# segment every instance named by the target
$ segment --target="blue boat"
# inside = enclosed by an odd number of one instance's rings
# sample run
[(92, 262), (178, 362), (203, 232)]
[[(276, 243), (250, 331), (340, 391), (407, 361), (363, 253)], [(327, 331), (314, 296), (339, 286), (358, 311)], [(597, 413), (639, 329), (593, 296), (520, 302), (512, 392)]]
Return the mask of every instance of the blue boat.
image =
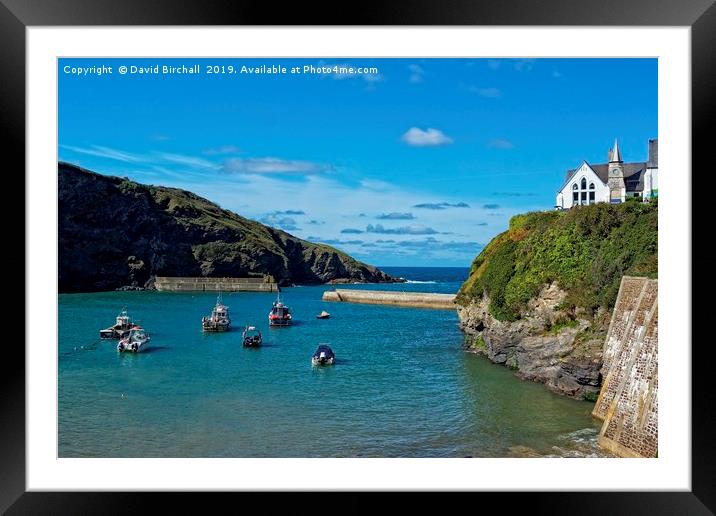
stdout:
[(333, 365), (335, 362), (335, 355), (332, 349), (327, 345), (322, 344), (318, 346), (318, 347), (312, 357), (312, 366), (323, 365)]

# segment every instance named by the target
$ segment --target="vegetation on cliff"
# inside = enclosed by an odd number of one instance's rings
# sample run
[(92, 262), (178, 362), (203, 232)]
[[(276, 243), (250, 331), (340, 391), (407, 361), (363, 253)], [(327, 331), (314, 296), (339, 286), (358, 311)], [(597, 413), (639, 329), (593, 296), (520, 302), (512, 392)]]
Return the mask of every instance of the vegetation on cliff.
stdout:
[(593, 315), (600, 308), (611, 309), (615, 302), (622, 275), (644, 276), (653, 278), (657, 277), (658, 211), (656, 203), (646, 204), (632, 201), (615, 205), (603, 203), (579, 207), (566, 211), (533, 212), (513, 217), (507, 231), (495, 237), (473, 262), (470, 275), (458, 293), (457, 302), (464, 306), (486, 294), (490, 298), (489, 311), (494, 318), (501, 321), (513, 321), (519, 319), (530, 299), (534, 298), (545, 284), (555, 282), (568, 293), (563, 308)]
[(125, 286), (143, 287), (150, 284), (153, 276), (245, 276), (259, 274), (270, 274), (280, 283), (322, 283), (335, 280), (367, 282), (390, 282), (394, 279), (374, 267), (360, 262), (328, 245), (312, 243), (238, 215), (190, 192), (174, 188), (139, 184), (128, 179), (102, 175), (65, 163), (58, 164), (59, 291), (66, 292), (108, 290)]

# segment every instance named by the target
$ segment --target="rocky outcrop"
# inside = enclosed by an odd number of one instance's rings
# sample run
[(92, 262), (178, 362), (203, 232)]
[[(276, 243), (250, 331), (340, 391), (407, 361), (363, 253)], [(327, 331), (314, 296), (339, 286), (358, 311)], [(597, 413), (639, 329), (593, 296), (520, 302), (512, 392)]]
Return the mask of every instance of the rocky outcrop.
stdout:
[(602, 349), (604, 338), (604, 318), (602, 314), (595, 318), (589, 317), (583, 313), (560, 309), (567, 295), (555, 282), (544, 286), (537, 296), (529, 301), (518, 319), (513, 321), (499, 321), (489, 313), (490, 298), (486, 295), (463, 306), (458, 306), (460, 325), (465, 334), (465, 347), (470, 351), (484, 355), (494, 362), (511, 368), (519, 378), (543, 383), (551, 390), (560, 394), (583, 399), (596, 399), (601, 383)]
[(625, 275), (654, 278), (658, 276), (658, 202), (643, 203), (633, 199), (620, 204), (600, 203), (564, 211), (542, 211), (525, 213), (511, 217), (508, 229), (493, 238), (472, 263), (470, 274), (459, 290), (456, 301), (469, 348), (515, 370), (518, 376), (543, 383), (553, 391), (575, 397), (595, 400), (601, 384), (600, 370), (603, 360), (603, 345), (621, 279)]
[(280, 285), (322, 283), (333, 281), (368, 282), (392, 282), (396, 280), (375, 267), (365, 264), (330, 246), (308, 242), (281, 231), (242, 217), (190, 192), (178, 189), (139, 184), (124, 178), (101, 175), (66, 163), (58, 163), (59, 292), (99, 291), (118, 289), (152, 288), (154, 276), (244, 277), (251, 275), (271, 275)]

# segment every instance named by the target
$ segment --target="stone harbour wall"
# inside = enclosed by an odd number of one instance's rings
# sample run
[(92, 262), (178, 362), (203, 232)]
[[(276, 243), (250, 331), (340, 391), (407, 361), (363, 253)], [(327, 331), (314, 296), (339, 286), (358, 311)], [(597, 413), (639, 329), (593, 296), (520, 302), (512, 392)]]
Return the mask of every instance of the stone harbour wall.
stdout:
[(386, 291), (339, 289), (336, 290), (324, 292), (322, 298), (324, 301), (347, 302), (371, 304), (390, 305), (408, 307), (443, 309), (455, 310), (455, 306), (454, 302), (455, 294), (422, 293), (418, 292)]
[(621, 457), (656, 457), (658, 445), (658, 281), (653, 279), (624, 276), (622, 280), (604, 347), (603, 384), (593, 411), (594, 416), (604, 421), (599, 437), (599, 445)]
[(276, 292), (278, 288), (277, 284), (269, 276), (261, 277), (246, 277), (242, 278), (236, 277), (215, 278), (211, 277), (164, 277), (156, 276), (154, 283), (155, 288), (159, 291), (217, 291), (232, 292), (243, 291)]

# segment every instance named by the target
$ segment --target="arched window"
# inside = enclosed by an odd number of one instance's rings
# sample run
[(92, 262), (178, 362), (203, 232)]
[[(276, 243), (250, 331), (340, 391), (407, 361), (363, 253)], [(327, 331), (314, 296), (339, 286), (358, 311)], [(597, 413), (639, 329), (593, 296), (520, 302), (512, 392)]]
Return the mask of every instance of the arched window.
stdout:
[(578, 188), (577, 184), (575, 183), (572, 188), (573, 190), (577, 190)]
[(582, 190), (586, 190), (587, 187), (586, 178), (582, 178), (581, 181), (581, 188)]
[(594, 183), (590, 183), (589, 188), (590, 190), (594, 190), (595, 188), (595, 187)]

